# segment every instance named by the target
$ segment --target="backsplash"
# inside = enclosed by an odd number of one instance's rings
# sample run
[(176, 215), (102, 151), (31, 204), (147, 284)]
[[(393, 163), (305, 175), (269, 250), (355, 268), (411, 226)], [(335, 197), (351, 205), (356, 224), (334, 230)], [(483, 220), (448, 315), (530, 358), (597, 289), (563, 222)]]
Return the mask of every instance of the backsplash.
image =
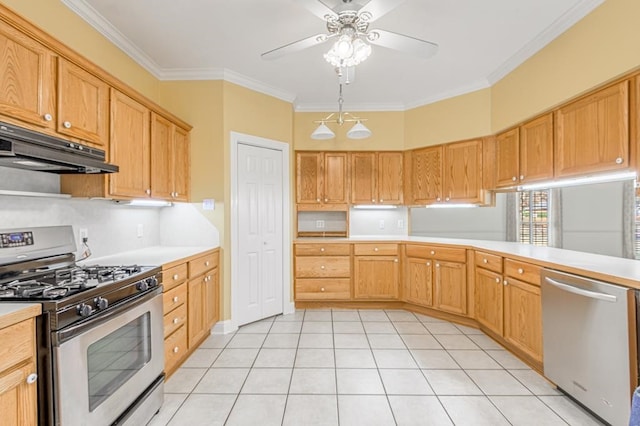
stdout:
[(351, 208), (349, 214), (350, 214), (349, 223), (350, 231), (349, 235), (354, 237), (363, 236), (406, 236), (408, 228), (408, 209), (404, 207), (387, 209), (361, 209)]

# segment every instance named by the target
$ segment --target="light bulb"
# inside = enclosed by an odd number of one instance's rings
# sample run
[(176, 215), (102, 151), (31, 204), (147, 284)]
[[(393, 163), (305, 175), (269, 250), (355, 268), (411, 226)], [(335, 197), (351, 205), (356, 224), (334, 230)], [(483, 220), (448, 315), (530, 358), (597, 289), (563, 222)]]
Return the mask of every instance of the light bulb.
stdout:
[(339, 40), (335, 43), (333, 48), (335, 52), (340, 59), (345, 59), (350, 57), (353, 53), (354, 49), (353, 50), (352, 40), (351, 36), (345, 34), (345, 35), (340, 36)]

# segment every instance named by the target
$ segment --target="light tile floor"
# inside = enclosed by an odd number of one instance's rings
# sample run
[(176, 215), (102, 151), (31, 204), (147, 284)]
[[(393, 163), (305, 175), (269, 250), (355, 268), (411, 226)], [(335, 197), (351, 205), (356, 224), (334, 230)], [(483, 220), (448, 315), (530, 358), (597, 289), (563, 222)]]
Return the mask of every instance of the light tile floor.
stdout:
[(149, 425), (261, 425), (339, 425), (343, 426), (432, 425), (600, 425), (597, 421), (567, 398), (559, 393), (539, 375), (480, 331), (426, 316), (398, 310), (334, 310), (300, 310), (290, 315), (274, 317), (241, 327), (235, 334), (210, 336), (166, 383), (165, 404)]

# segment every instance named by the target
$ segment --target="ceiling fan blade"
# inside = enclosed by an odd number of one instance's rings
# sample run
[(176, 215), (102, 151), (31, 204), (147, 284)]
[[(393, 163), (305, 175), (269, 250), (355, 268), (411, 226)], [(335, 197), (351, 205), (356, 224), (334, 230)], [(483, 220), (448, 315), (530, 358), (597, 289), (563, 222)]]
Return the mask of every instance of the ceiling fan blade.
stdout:
[(389, 31), (377, 29), (368, 31), (368, 40), (373, 44), (388, 48), (397, 50), (417, 56), (425, 59), (435, 55), (438, 49), (438, 45), (434, 43), (427, 41)]
[(327, 20), (326, 15), (330, 16), (337, 17), (337, 14), (329, 7), (320, 0), (296, 0), (298, 3), (307, 9), (312, 13), (321, 19)]
[(358, 13), (361, 14), (364, 12), (368, 12), (372, 17), (367, 21), (372, 22), (378, 19), (390, 11), (406, 1), (407, 0), (372, 0), (359, 10)]
[(319, 34), (317, 35), (311, 36), (304, 39), (293, 42), (264, 53), (261, 55), (262, 59), (273, 60), (271, 59), (276, 59), (291, 53), (306, 49), (325, 42), (334, 35)]

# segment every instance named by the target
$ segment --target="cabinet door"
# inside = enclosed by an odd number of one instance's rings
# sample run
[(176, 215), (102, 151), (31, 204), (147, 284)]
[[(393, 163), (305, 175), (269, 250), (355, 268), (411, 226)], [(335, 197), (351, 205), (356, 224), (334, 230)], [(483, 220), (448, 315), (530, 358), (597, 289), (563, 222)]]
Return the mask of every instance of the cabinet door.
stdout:
[(110, 194), (128, 197), (147, 197), (147, 191), (150, 187), (150, 111), (144, 106), (114, 89), (111, 89), (110, 152), (110, 161), (119, 166), (119, 172), (109, 175)]
[(57, 131), (65, 135), (81, 139), (104, 149), (108, 146), (109, 124), (109, 86), (98, 78), (77, 66), (58, 57), (58, 106)]
[(43, 46), (7, 24), (0, 21), (0, 85), (0, 114), (42, 127), (55, 128), (55, 78), (53, 54)]
[(406, 264), (405, 269), (406, 273), (405, 280), (405, 289), (404, 300), (408, 302), (417, 304), (423, 306), (432, 306), (432, 291), (433, 261), (419, 258), (406, 258)]
[(496, 187), (506, 187), (513, 186), (518, 184), (519, 170), (519, 160), (520, 156), (519, 151), (519, 129), (517, 128), (497, 135), (496, 140)]
[(217, 267), (206, 274), (205, 291), (205, 297), (204, 299), (206, 304), (205, 309), (206, 314), (205, 317), (205, 335), (218, 320), (219, 304), (219, 271)]
[(442, 310), (463, 315), (467, 313), (467, 302), (466, 267), (464, 263), (440, 261), (434, 259), (435, 265), (434, 279), (435, 287), (435, 307)]
[(507, 284), (504, 288), (504, 307), (505, 311), (504, 336), (507, 341), (537, 361), (542, 362), (542, 328), (541, 305), (541, 297), (540, 288), (508, 277)]
[(442, 194), (443, 162), (442, 156), (443, 152), (442, 146), (437, 146), (413, 151), (411, 156), (412, 168), (411, 184), (412, 192), (412, 204), (428, 204), (441, 201)]
[(394, 256), (356, 256), (354, 259), (354, 297), (357, 299), (398, 299), (399, 264), (398, 259)]
[(553, 114), (549, 113), (524, 124), (520, 127), (520, 170), (519, 183), (529, 183), (553, 178)]
[(302, 204), (316, 204), (321, 202), (323, 182), (322, 180), (323, 156), (321, 152), (296, 152), (296, 202)]
[(27, 377), (36, 371), (36, 366), (34, 361), (30, 361), (29, 363), (13, 369), (2, 372), (0, 372), (0, 410), (2, 414), (2, 425), (37, 425), (37, 383), (27, 384)]
[(173, 183), (174, 183), (172, 199), (176, 201), (188, 201), (190, 192), (190, 147), (189, 132), (177, 126), (174, 126), (174, 132), (172, 156), (173, 160)]
[(351, 185), (351, 202), (354, 204), (373, 204), (377, 203), (378, 196), (377, 192), (376, 183), (377, 174), (376, 167), (376, 154), (368, 152), (353, 152), (351, 155), (351, 170), (352, 174)]
[(468, 203), (476, 203), (482, 201), (482, 140), (474, 140), (445, 145), (444, 150), (444, 187), (445, 201)]
[(403, 204), (403, 153), (399, 152), (382, 152), (377, 154), (377, 185), (378, 203), (383, 204)]
[(188, 333), (188, 347), (191, 348), (201, 340), (205, 335), (207, 331), (207, 314), (206, 310), (207, 302), (206, 298), (207, 296), (205, 276), (200, 276), (188, 282), (188, 300), (187, 304), (188, 314), (188, 321), (187, 325)]
[(344, 152), (340, 153), (334, 153), (328, 152), (324, 154), (323, 187), (323, 203), (346, 204), (348, 201), (348, 186), (347, 182), (348, 158), (348, 154)]
[(501, 336), (503, 333), (503, 282), (502, 275), (497, 273), (480, 268), (476, 268), (475, 277), (475, 311), (477, 321), (495, 333)]
[(151, 196), (154, 198), (167, 199), (171, 199), (174, 185), (173, 180), (173, 160), (171, 157), (174, 130), (172, 123), (163, 117), (153, 113), (151, 115)]
[(555, 173), (556, 177), (579, 175), (591, 172), (610, 171), (627, 168), (629, 164), (629, 128), (628, 105), (628, 80), (607, 88), (560, 108), (556, 113), (555, 166)]

